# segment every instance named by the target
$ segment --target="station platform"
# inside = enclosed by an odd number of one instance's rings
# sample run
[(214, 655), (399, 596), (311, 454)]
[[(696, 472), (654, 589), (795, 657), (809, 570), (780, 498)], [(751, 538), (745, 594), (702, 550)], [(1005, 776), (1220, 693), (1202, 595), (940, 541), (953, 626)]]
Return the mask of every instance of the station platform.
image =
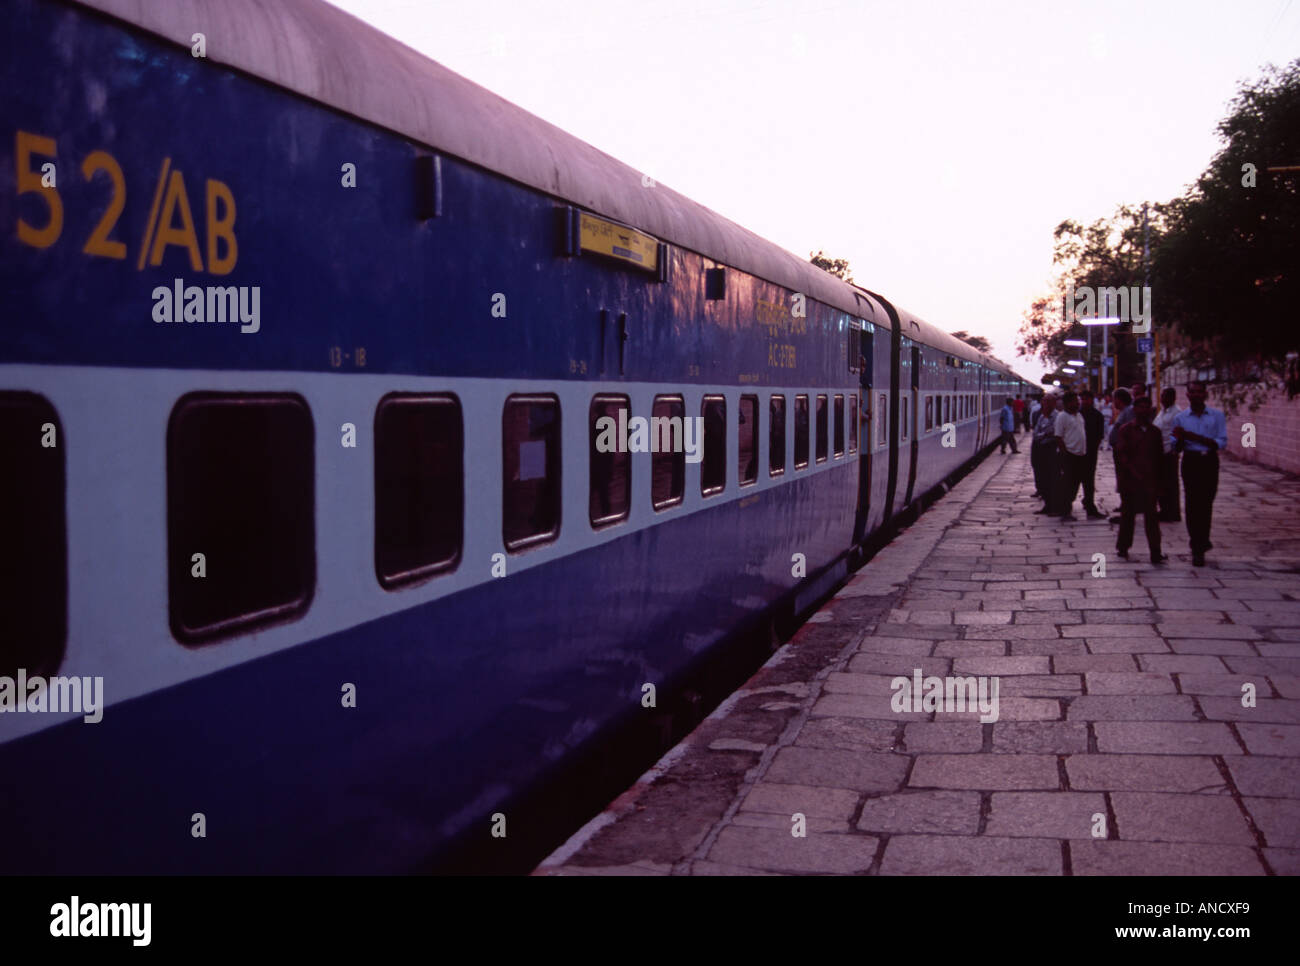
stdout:
[[(1300, 873), (1300, 480), (1224, 458), (1206, 567), (1193, 568), (1184, 523), (1161, 524), (1167, 564), (1149, 564), (1140, 520), (1129, 562), (1114, 552), (1118, 525), (1102, 520), (1065, 521), (1037, 515), (1026, 435), (1018, 455), (991, 455), (855, 574), (754, 676), (636, 783), (541, 864), (535, 875), (865, 874), (870, 875), (1283, 875)], [(983, 680), (986, 710), (956, 710), (962, 687), (938, 711), (925, 708), (930, 678)], [(1119, 507), (1111, 453), (1101, 452), (1097, 471), (1098, 501), (1104, 511)], [(921, 695), (904, 694), (898, 680), (920, 677)]]

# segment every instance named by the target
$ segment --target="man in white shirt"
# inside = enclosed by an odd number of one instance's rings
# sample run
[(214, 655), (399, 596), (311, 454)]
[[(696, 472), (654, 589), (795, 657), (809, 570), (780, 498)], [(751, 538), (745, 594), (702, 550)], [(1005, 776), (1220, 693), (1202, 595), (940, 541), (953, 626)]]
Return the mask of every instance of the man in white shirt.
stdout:
[(1056, 503), (1056, 508), (1063, 522), (1076, 519), (1072, 514), (1073, 504), (1086, 470), (1087, 442), (1085, 420), (1081, 414), (1078, 396), (1073, 392), (1065, 392), (1063, 399), (1064, 411), (1056, 415), (1054, 431), (1059, 449), (1062, 469), (1060, 480), (1061, 491)]
[(1167, 386), (1160, 395), (1161, 409), (1151, 422), (1161, 432), (1164, 446), (1164, 454), (1161, 466), (1158, 491), (1159, 521), (1164, 522), (1181, 522), (1180, 499), (1178, 477), (1179, 456), (1171, 436), (1175, 419), (1182, 409), (1176, 406), (1177, 390)]

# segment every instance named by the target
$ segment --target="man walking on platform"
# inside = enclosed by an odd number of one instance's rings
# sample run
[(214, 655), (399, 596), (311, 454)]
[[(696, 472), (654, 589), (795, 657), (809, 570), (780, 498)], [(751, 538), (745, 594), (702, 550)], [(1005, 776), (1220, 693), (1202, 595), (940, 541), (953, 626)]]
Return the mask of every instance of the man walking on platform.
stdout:
[(1121, 428), (1117, 438), (1115, 457), (1122, 503), (1117, 552), (1126, 559), (1133, 540), (1136, 514), (1142, 512), (1151, 561), (1155, 565), (1167, 559), (1161, 552), (1161, 535), (1156, 509), (1156, 496), (1163, 453), (1162, 433), (1151, 424), (1152, 408), (1150, 398), (1144, 395), (1137, 398), (1134, 404), (1134, 418)]
[(1001, 453), (1005, 455), (1008, 442), (1013, 454), (1018, 454), (1015, 438), (1016, 418), (1014, 407), (1011, 398), (1007, 397), (1000, 414), (1000, 426), (1002, 435), (1000, 439)]
[(1012, 404), (1014, 415), (1014, 425), (1013, 432), (1019, 432), (1022, 424), (1027, 431), (1028, 427), (1026, 417), (1026, 403), (1020, 394), (1017, 394)]
[[(1119, 430), (1133, 419), (1133, 399), (1128, 390), (1121, 387), (1116, 389), (1113, 395), (1116, 412), (1113, 423), (1108, 436), (1108, 442), (1113, 452), (1116, 448)], [(1122, 518), (1123, 500), (1123, 491), (1120, 490), (1121, 507), (1120, 512), (1110, 518), (1110, 522), (1120, 522)], [(1115, 465), (1116, 471), (1117, 487), (1119, 479), (1119, 465), (1117, 460)]]
[(1091, 390), (1086, 389), (1081, 392), (1081, 414), (1084, 420), (1087, 444), (1086, 459), (1083, 468), (1082, 486), (1083, 490), (1083, 505), (1088, 519), (1102, 519), (1105, 515), (1098, 510), (1095, 501), (1095, 474), (1098, 454), (1101, 443), (1105, 435), (1105, 422), (1103, 414), (1095, 408), (1094, 395)]
[(1057, 414), (1054, 423), (1056, 440), (1058, 444), (1061, 470), (1058, 479), (1058, 496), (1056, 500), (1056, 510), (1063, 521), (1071, 521), (1075, 519), (1072, 514), (1073, 504), (1085, 471), (1087, 456), (1087, 441), (1085, 421), (1079, 411), (1079, 398), (1073, 391), (1067, 391), (1063, 398), (1064, 411)]
[(1205, 551), (1212, 549), (1210, 538), (1213, 501), (1217, 492), (1219, 469), (1218, 451), (1227, 445), (1225, 416), (1221, 411), (1206, 406), (1207, 390), (1205, 383), (1197, 382), (1188, 385), (1187, 392), (1190, 408), (1176, 415), (1170, 437), (1183, 451), (1182, 476), (1185, 492), (1186, 523), (1195, 566), (1205, 566)]
[(1043, 394), (1042, 407), (1034, 424), (1031, 452), (1031, 461), (1037, 489), (1036, 494), (1044, 500), (1044, 507), (1036, 512), (1040, 514), (1059, 512), (1055, 510), (1057, 484), (1056, 480), (1059, 472), (1058, 446), (1055, 438), (1054, 421), (1055, 395)]
[(1179, 454), (1174, 448), (1171, 436), (1175, 418), (1182, 410), (1176, 406), (1176, 389), (1167, 386), (1161, 393), (1161, 411), (1153, 420), (1153, 425), (1161, 431), (1164, 444), (1158, 495), (1159, 518), (1161, 522), (1181, 522), (1179, 482), (1178, 477)]

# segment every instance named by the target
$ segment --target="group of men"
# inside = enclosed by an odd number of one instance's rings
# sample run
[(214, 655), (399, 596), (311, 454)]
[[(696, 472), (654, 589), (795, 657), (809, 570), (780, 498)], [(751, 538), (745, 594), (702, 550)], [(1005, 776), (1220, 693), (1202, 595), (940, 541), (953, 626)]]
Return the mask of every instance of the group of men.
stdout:
[[(1186, 522), (1194, 566), (1203, 566), (1210, 543), (1212, 508), (1218, 482), (1218, 452), (1226, 446), (1226, 421), (1223, 412), (1206, 406), (1207, 391), (1203, 382), (1187, 385), (1188, 409), (1178, 409), (1176, 389), (1165, 388), (1158, 413), (1142, 385), (1135, 385), (1132, 392), (1122, 388), (1114, 392), (1115, 417), (1107, 435), (1106, 421), (1091, 391), (1043, 394), (1040, 408), (1032, 416), (1031, 464), (1037, 489), (1034, 495), (1045, 500), (1039, 513), (1070, 521), (1075, 500), (1082, 487), (1084, 511), (1089, 519), (1105, 519), (1095, 502), (1095, 476), (1098, 452), (1105, 438), (1113, 451), (1121, 507), (1111, 521), (1119, 523), (1117, 550), (1125, 560), (1133, 541), (1137, 514), (1142, 514), (1152, 564), (1164, 563), (1159, 523), (1182, 520), (1178, 485), (1180, 456), (1186, 507)], [(1020, 421), (1015, 399), (1007, 398), (1000, 420), (1002, 451), (1016, 451), (1015, 430)]]

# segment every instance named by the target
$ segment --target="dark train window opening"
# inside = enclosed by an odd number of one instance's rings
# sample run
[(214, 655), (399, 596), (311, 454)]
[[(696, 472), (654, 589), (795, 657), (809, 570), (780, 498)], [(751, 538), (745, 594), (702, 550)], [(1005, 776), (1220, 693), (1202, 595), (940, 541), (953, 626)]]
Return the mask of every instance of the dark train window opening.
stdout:
[(0, 636), (0, 676), (14, 678), (20, 667), (31, 677), (48, 675), (58, 669), (65, 651), (68, 620), (68, 600), (65, 448), (68, 443), (55, 408), (45, 397), (30, 392), (0, 391), (0, 450), (5, 456), (5, 466), (0, 476), (0, 504), (9, 510), (0, 552), (0, 605), (5, 616), (5, 631)]
[(834, 397), (834, 406), (833, 417), (834, 421), (833, 436), (833, 450), (836, 457), (844, 456), (845, 448), (844, 441), (845, 437), (844, 428), (844, 396), (837, 393)]
[(173, 634), (184, 643), (197, 644), (273, 622), (296, 618), (306, 611), (314, 592), (316, 575), (314, 519), (314, 427), (308, 404), (297, 394), (217, 393), (197, 392), (182, 397), (172, 410), (167, 430), (167, 487), (169, 614)]
[(759, 412), (758, 395), (742, 395), (739, 400), (738, 417), (738, 480), (741, 487), (756, 482), (758, 475)]
[(627, 426), (632, 417), (629, 397), (621, 395), (597, 395), (592, 400), (589, 412), (589, 518), (594, 529), (609, 526), (627, 519), (630, 513), (632, 472), (631, 455), (619, 437), (622, 427)]
[(652, 440), (651, 473), (652, 504), (655, 510), (661, 510), (682, 503), (684, 497), (685, 453), (683, 436), (685, 413), (683, 397), (678, 396), (657, 396), (654, 401), (652, 411), (651, 434), (659, 436)]
[(829, 448), (828, 405), (828, 397), (824, 394), (817, 394), (816, 399), (816, 462), (825, 462), (828, 457)]
[(393, 394), (384, 397), (377, 406), (374, 423), (375, 525), (375, 563), (377, 578), (382, 586), (391, 590), (455, 568), (462, 552), (464, 515), (463, 420), (459, 399), (450, 395)]
[(769, 475), (776, 476), (784, 474), (786, 465), (786, 399), (784, 395), (772, 395), (769, 404)]
[(888, 396), (882, 392), (878, 397), (878, 420), (877, 445), (887, 445), (888, 441)]
[(794, 456), (796, 469), (802, 469), (807, 467), (809, 460), (809, 397), (805, 394), (796, 394), (794, 415), (795, 425)]
[(515, 552), (557, 539), (561, 523), (561, 412), (559, 399), (551, 395), (513, 395), (506, 400), (502, 414), (503, 496), (503, 541), (508, 551)]
[(860, 419), (860, 415), (858, 407), (858, 397), (855, 393), (849, 396), (848, 408), (850, 412), (849, 431), (849, 452), (856, 452), (858, 448), (858, 427)]
[(724, 492), (726, 477), (726, 410), (725, 397), (710, 395), (703, 398), (701, 407), (702, 431), (701, 492), (706, 496)]

